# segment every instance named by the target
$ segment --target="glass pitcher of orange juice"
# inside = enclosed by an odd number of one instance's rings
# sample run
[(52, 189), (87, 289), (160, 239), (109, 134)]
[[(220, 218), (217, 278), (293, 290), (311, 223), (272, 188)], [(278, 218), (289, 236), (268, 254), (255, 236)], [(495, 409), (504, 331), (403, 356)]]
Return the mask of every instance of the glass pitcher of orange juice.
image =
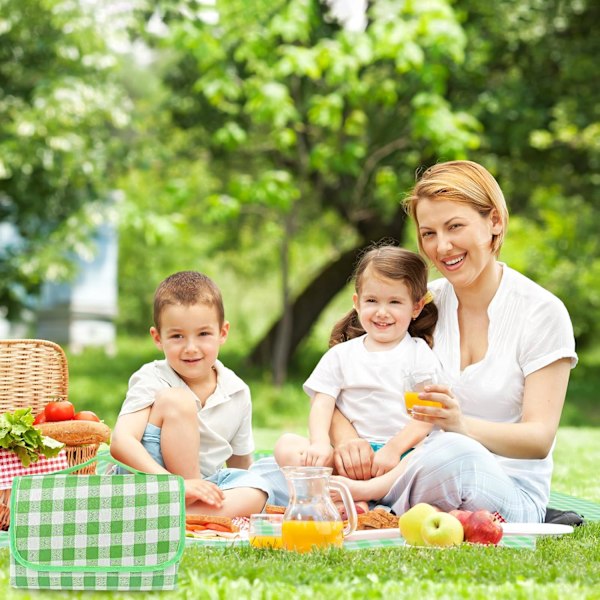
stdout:
[[(290, 500), (283, 519), (282, 528), (282, 541), (284, 549), (300, 552), (308, 552), (315, 548), (325, 548), (331, 546), (342, 547), (344, 537), (354, 532), (357, 526), (357, 515), (354, 503), (347, 487), (342, 483), (329, 480), (333, 469), (326, 467), (286, 467), (281, 468), (287, 479), (290, 495)], [(346, 509), (349, 523), (345, 526), (330, 496), (330, 489), (338, 492)]]

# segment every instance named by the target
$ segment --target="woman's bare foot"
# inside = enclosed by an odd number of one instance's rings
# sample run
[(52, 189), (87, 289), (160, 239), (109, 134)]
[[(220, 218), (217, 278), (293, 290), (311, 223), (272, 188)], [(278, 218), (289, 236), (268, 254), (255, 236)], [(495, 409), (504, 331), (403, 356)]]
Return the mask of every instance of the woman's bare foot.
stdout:
[(387, 484), (378, 480), (381, 478), (375, 478), (368, 480), (355, 480), (340, 476), (334, 476), (333, 479), (337, 480), (346, 485), (355, 501), (365, 503), (371, 500), (380, 500), (389, 490), (386, 486)]

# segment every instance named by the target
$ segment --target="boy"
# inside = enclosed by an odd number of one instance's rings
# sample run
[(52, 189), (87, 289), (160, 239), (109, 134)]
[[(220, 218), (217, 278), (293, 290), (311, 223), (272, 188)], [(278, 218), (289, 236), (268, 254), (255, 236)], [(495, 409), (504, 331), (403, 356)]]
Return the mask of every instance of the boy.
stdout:
[[(151, 473), (175, 473), (185, 479), (186, 510), (191, 513), (243, 516), (262, 511), (269, 495), (269, 486), (260, 476), (248, 472), (254, 447), (251, 426), (251, 400), (248, 386), (217, 359), (220, 347), (227, 339), (230, 324), (225, 320), (221, 292), (211, 279), (197, 272), (187, 271), (172, 274), (158, 286), (154, 299), (154, 326), (149, 330), (156, 346), (164, 352), (165, 358), (144, 365), (130, 378), (128, 391), (112, 435), (111, 452), (116, 459), (141, 471)], [(228, 468), (221, 468), (225, 462)]]

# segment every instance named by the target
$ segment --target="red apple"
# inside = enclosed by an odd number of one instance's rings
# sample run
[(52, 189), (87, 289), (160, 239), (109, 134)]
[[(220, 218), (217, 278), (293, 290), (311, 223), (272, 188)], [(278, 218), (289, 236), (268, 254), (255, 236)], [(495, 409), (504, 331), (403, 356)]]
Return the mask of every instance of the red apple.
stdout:
[(448, 512), (458, 519), (464, 527), (467, 521), (471, 515), (472, 511), (457, 509)]
[(493, 514), (486, 510), (478, 510), (471, 514), (464, 525), (465, 541), (475, 543), (490, 545), (497, 545), (501, 539), (503, 534), (503, 530), (500, 522)]

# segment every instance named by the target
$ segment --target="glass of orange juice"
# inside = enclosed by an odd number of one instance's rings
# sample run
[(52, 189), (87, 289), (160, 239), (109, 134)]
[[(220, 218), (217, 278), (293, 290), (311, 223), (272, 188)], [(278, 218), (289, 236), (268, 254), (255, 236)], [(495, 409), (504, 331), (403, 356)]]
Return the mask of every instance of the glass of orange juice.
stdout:
[(273, 549), (282, 549), (282, 530), (283, 514), (272, 514), (261, 513), (250, 515), (249, 532), (249, 542), (252, 547), (262, 549), (266, 548)]
[(442, 408), (442, 403), (438, 401), (419, 399), (419, 393), (423, 392), (426, 385), (438, 383), (438, 377), (436, 372), (415, 372), (405, 378), (405, 390), (404, 395), (406, 408), (409, 415), (412, 415), (414, 406), (430, 406)]

